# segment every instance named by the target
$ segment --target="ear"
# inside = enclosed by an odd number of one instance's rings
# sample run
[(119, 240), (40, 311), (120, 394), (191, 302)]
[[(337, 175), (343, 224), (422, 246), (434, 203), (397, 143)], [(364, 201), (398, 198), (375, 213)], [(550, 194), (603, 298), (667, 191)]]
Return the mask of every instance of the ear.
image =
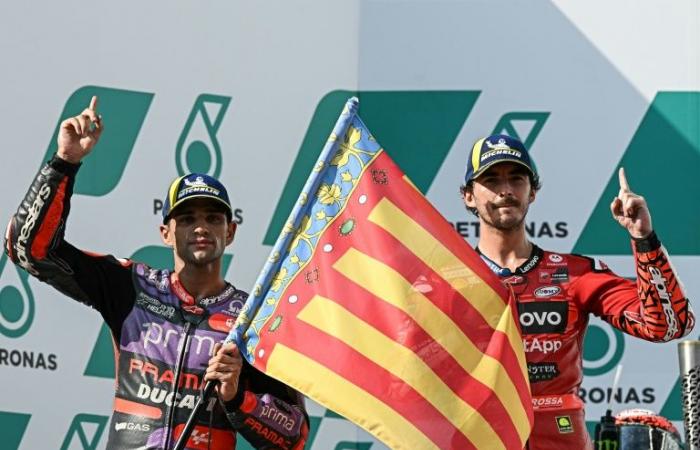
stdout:
[(171, 228), (169, 222), (168, 224), (160, 225), (159, 230), (162, 242), (169, 247), (174, 247), (174, 241), (173, 237), (175, 232)]
[(530, 191), (529, 198), (529, 202), (530, 204), (533, 203), (536, 197), (537, 192), (536, 190), (531, 188)]
[(233, 222), (230, 222), (227, 226), (226, 244), (227, 246), (231, 244), (233, 242), (237, 228), (237, 223)]
[(464, 202), (467, 207), (474, 208), (476, 207), (476, 202), (474, 196), (473, 189), (467, 189), (464, 193)]

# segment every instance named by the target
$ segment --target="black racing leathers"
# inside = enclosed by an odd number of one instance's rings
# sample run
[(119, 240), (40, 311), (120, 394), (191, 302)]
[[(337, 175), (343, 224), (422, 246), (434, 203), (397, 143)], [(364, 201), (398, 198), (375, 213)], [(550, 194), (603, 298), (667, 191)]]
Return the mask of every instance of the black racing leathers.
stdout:
[[(200, 394), (204, 374), (215, 343), (224, 340), (248, 295), (229, 284), (218, 295), (195, 302), (179, 282), (175, 274), (165, 270), (156, 270), (139, 263), (83, 252), (64, 241), (64, 231), (75, 175), (79, 166), (54, 158), (40, 170), (7, 229), (5, 250), (11, 260), (39, 279), (50, 284), (63, 293), (98, 310), (109, 327), (114, 340), (117, 362), (115, 400), (107, 448), (169, 449), (173, 446)], [(257, 448), (303, 449), (308, 431), (308, 422), (301, 398), (295, 391), (257, 371), (244, 362), (237, 396), (225, 405), (215, 395), (207, 404), (187, 444), (187, 449), (234, 449), (237, 431)]]

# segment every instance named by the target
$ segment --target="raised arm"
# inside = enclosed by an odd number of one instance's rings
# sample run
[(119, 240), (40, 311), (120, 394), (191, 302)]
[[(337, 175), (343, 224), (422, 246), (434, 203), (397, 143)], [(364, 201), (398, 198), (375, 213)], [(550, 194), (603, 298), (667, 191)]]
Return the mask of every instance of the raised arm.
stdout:
[(76, 174), (80, 166), (80, 162), (92, 149), (97, 142), (103, 130), (102, 122), (96, 111), (97, 98), (93, 97), (88, 108), (78, 115), (65, 120), (60, 125), (57, 154), (46, 164), (39, 171), (7, 227), (4, 249), (11, 260), (42, 281), (47, 282), (68, 296), (99, 309), (106, 318), (119, 314), (109, 302), (109, 297), (119, 295), (118, 286), (131, 286), (129, 263), (121, 262), (110, 256), (100, 256), (83, 252), (64, 241), (64, 232), (70, 208), (70, 199)]
[(629, 334), (651, 341), (664, 342), (687, 335), (694, 327), (694, 316), (687, 296), (663, 246), (652, 227), (651, 216), (645, 199), (632, 191), (626, 179), (624, 169), (619, 170), (620, 191), (611, 204), (611, 211), (614, 219), (630, 233), (635, 258), (637, 279), (636, 284), (615, 275), (606, 268), (594, 270), (582, 278), (575, 286), (580, 299), (588, 299), (591, 311), (617, 328)]

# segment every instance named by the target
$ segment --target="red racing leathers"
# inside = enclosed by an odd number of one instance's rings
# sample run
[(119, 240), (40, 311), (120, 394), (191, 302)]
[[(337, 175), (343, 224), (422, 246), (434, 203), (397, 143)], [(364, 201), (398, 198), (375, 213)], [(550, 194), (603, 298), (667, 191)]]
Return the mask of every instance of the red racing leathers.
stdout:
[[(65, 294), (98, 310), (111, 330), (117, 358), (114, 411), (110, 426), (107, 448), (170, 449), (181, 431), (200, 394), (204, 374), (215, 343), (223, 340), (243, 305), (248, 295), (229, 284), (217, 295), (196, 301), (185, 290), (173, 272), (152, 269), (142, 264), (84, 252), (68, 244), (63, 238), (77, 166), (55, 157), (40, 170), (7, 229), (5, 251), (13, 262)], [(229, 450), (235, 448), (236, 432), (240, 433), (257, 448), (295, 450), (303, 449), (308, 432), (308, 422), (301, 398), (295, 391), (253, 369), (244, 361), (238, 393), (234, 399), (224, 404), (215, 395), (200, 415), (186, 448), (201, 450)]]
[(584, 256), (551, 253), (534, 246), (531, 257), (513, 272), (498, 266), (483, 255), (483, 259), (515, 294), (526, 356), (535, 412), (535, 425), (527, 446), (530, 450), (568, 449), (587, 449), (592, 447), (585, 424), (583, 401), (577, 396), (582, 380), (582, 347), (589, 314), (594, 314), (621, 331), (649, 341), (664, 342), (684, 336), (693, 328), (694, 318), (687, 299), (664, 250), (654, 232), (647, 239), (635, 240), (633, 244), (637, 268), (637, 283), (618, 276), (600, 262)]

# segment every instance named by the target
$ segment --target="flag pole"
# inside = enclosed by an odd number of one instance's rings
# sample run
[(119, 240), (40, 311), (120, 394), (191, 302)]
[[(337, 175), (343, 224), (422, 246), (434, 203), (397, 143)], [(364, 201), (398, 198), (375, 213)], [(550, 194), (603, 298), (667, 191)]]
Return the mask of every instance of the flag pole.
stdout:
[[(184, 450), (187, 442), (196, 424), (196, 419), (199, 414), (204, 408), (206, 403), (213, 393), (218, 382), (216, 381), (208, 380), (203, 388), (202, 392), (192, 412), (188, 418), (186, 423), (173, 449), (174, 450)], [(168, 432), (172, 432), (172, 430), (168, 430)]]
[(344, 138), (346, 131), (357, 113), (359, 106), (359, 100), (355, 97), (351, 97), (347, 102), (334, 127), (330, 137), (327, 141), (304, 187), (287, 220), (260, 273), (248, 298), (230, 332), (226, 340), (228, 342), (235, 342), (241, 349), (244, 344), (243, 336), (250, 325), (252, 316), (247, 313), (256, 311), (262, 302), (264, 294), (267, 290), (272, 278), (277, 272), (281, 263), (279, 256), (286, 250), (298, 229), (305, 209), (311, 201), (310, 197), (317, 191), (322, 175), (337, 152), (340, 140)]
[[(316, 192), (321, 179), (321, 175), (337, 152), (339, 140), (343, 138), (349, 125), (356, 114), (359, 107), (359, 100), (355, 97), (351, 97), (346, 103), (344, 108), (333, 129), (331, 136), (326, 143), (300, 195), (291, 212), (287, 221), (254, 285), (253, 289), (224, 343), (235, 342), (240, 349), (244, 344), (243, 337), (250, 324), (250, 317), (247, 311), (256, 311), (263, 299), (263, 294), (267, 289), (272, 277), (278, 271), (280, 262), (279, 254), (286, 249), (299, 225), (309, 196)], [(183, 450), (196, 424), (196, 419), (213, 393), (218, 382), (209, 380), (205, 384), (201, 394), (183, 429), (173, 450)], [(245, 351), (240, 353), (245, 357)]]

